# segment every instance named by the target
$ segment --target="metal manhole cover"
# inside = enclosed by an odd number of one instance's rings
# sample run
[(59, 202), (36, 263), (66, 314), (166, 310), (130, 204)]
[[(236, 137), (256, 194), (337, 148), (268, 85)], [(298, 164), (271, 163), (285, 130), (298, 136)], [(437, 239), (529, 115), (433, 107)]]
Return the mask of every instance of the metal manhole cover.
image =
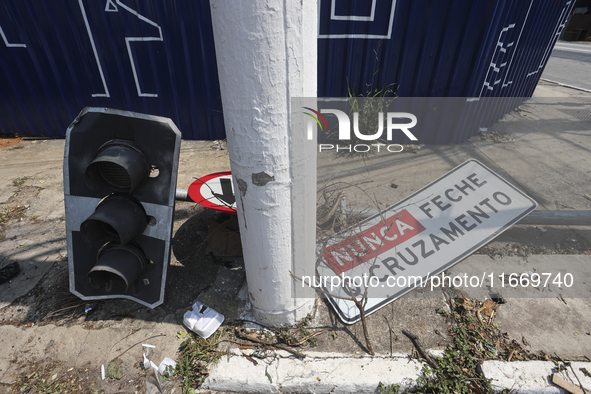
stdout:
[(580, 120), (587, 121), (591, 121), (591, 110), (585, 109), (560, 109), (560, 111), (566, 114), (576, 118)]

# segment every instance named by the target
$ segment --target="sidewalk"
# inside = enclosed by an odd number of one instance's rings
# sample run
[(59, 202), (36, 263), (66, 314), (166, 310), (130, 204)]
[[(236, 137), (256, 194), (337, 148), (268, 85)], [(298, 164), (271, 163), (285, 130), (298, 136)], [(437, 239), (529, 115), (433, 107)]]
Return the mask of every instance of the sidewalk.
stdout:
[[(52, 375), (87, 393), (148, 392), (156, 387), (149, 382), (150, 374), (139, 367), (143, 352), (157, 365), (166, 357), (175, 359), (183, 336), (182, 315), (197, 299), (224, 314), (227, 322), (249, 318), (243, 271), (204, 254), (207, 225), (218, 214), (188, 202), (176, 202), (172, 259), (167, 282), (165, 304), (153, 310), (127, 300), (82, 301), (69, 293), (65, 235), (62, 178), (64, 140), (31, 140), (0, 149), (0, 213), (11, 220), (0, 226), (0, 267), (17, 260), (23, 271), (10, 283), (0, 284), (0, 393), (17, 390), (20, 378), (32, 379), (42, 362), (56, 362)], [(468, 159), (474, 157), (535, 199), (543, 210), (591, 210), (591, 201), (584, 196), (591, 194), (591, 121), (583, 116), (591, 110), (591, 94), (541, 82), (535, 95), (552, 99), (527, 102), (483, 134), (462, 145), (417, 147), (416, 153), (372, 157), (363, 169), (336, 158), (326, 165), (319, 161), (319, 176), (345, 178), (351, 182), (364, 182), (364, 189), (385, 206), (391, 205)], [(212, 370), (202, 390), (250, 392), (373, 393), (380, 382), (408, 387), (415, 385), (424, 364), (409, 357), (415, 346), (400, 332), (404, 329), (418, 336), (426, 349), (439, 354), (449, 343), (448, 322), (437, 311), (449, 307), (443, 296), (424, 298), (411, 295), (395, 301), (366, 318), (376, 357), (368, 356), (361, 323), (345, 326), (323, 299), (306, 329), (312, 332), (322, 329), (329, 330), (316, 337), (315, 347), (303, 349), (307, 357), (302, 360), (291, 358), (281, 349), (264, 359), (248, 360), (254, 350), (230, 346), (231, 356), (224, 356)], [(532, 353), (557, 354), (566, 359), (583, 360), (591, 355), (591, 299), (587, 297), (560, 300), (558, 294), (548, 298), (512, 298), (499, 307), (495, 320), (501, 330)], [(589, 289), (591, 258), (591, 227), (544, 226), (539, 227), (515, 225), (490, 244), (486, 254), (474, 254), (449, 271), (459, 273), (509, 267), (521, 272), (550, 263), (565, 268), (583, 288)], [(481, 366), (485, 376), (494, 379), (493, 384), (523, 392), (563, 393), (548, 381), (553, 362), (487, 361)], [(213, 150), (211, 141), (182, 141), (178, 188), (187, 188), (196, 177), (230, 169), (226, 150)], [(116, 359), (121, 360), (122, 380), (101, 379), (101, 368)], [(591, 379), (579, 371), (580, 367), (591, 371), (591, 363), (572, 364), (583, 386), (591, 388)], [(85, 312), (86, 304), (96, 304), (90, 312)], [(564, 377), (577, 382), (569, 371)]]

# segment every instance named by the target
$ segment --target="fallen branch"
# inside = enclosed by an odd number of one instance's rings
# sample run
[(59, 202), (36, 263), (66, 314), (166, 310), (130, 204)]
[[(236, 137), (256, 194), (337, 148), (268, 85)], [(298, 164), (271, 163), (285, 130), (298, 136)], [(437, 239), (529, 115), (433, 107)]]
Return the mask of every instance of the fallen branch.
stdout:
[(367, 349), (370, 355), (375, 356), (375, 352), (372, 349), (370, 338), (368, 332), (366, 323), (364, 307), (360, 301), (355, 298), (352, 298), (352, 299), (359, 310), (364, 334), (366, 341)]
[(55, 316), (59, 313), (64, 311), (77, 308), (77, 307), (85, 305), (83, 304), (85, 303), (81, 303), (77, 304), (59, 309), (51, 312), (46, 315), (43, 319), (43, 321), (45, 321)]
[(508, 357), (507, 361), (510, 362), (514, 354), (515, 350), (516, 349), (512, 349)]
[(299, 346), (303, 344), (310, 339), (314, 337), (324, 333), (328, 331), (327, 329), (323, 329), (325, 330), (318, 331), (311, 334), (295, 342), (289, 342), (289, 345), (294, 346)]
[[(393, 332), (389, 322), (386, 316), (384, 316), (385, 319), (388, 326), (388, 328), (390, 339), (390, 349), (391, 357), (393, 354), (393, 349), (392, 336)], [(394, 317), (394, 312), (393, 315)]]
[(486, 327), (481, 317), (480, 312), (485, 309), (485, 306), (483, 306), (483, 307), (477, 310), (476, 313), (478, 319), (480, 323), (483, 327)]
[[(333, 201), (333, 205), (326, 215), (323, 218), (317, 219), (317, 226), (322, 228), (330, 223), (337, 210), (340, 206), (342, 200), (344, 196), (344, 192), (342, 190)], [(325, 204), (329, 203), (328, 202), (326, 196), (325, 197)]]
[(155, 338), (159, 337), (166, 336), (165, 334), (158, 334), (144, 339), (134, 344), (129, 347), (124, 351), (117, 356), (113, 358), (113, 360), (118, 358), (122, 356), (128, 351), (134, 347), (140, 344), (144, 343), (149, 340)]
[(589, 392), (588, 391), (565, 380), (557, 374), (553, 374), (552, 373), (551, 378), (552, 383), (560, 387), (570, 393), (575, 394), (589, 394)]
[(439, 365), (433, 360), (431, 358), (425, 351), (420, 344), (418, 336), (415, 335), (406, 330), (402, 330), (402, 333), (409, 338), (419, 353), (426, 361), (431, 367), (435, 369), (439, 369)]
[(305, 355), (293, 349), (288, 346), (283, 344), (270, 342), (251, 337), (243, 333), (240, 329), (236, 329), (235, 334), (238, 338), (260, 344), (284, 350), (289, 352), (295, 355), (300, 358), (305, 358)]
[[(319, 288), (313, 288), (319, 292), (337, 299), (347, 300), (352, 302), (356, 305), (360, 312), (360, 316), (361, 320), (368, 351), (370, 355), (375, 355), (372, 349), (367, 328), (365, 316), (364, 308), (363, 304), (354, 297), (347, 297), (337, 296)], [(303, 280), (294, 274), (289, 270), (290, 275), (295, 279), (303, 282)]]

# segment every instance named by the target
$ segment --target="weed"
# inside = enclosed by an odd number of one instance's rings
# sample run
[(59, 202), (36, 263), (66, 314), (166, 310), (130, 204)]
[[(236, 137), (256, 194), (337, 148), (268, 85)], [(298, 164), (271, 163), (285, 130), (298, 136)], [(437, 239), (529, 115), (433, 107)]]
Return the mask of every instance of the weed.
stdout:
[(24, 177), (20, 177), (15, 179), (12, 181), (12, 185), (18, 187), (22, 186), (29, 178), (30, 177), (25, 176)]
[[(374, 144), (388, 144), (388, 141), (382, 138), (385, 120), (383, 115), (385, 114), (395, 98), (389, 96), (394, 92), (387, 87), (379, 90), (367, 91), (366, 96), (360, 95), (356, 96), (352, 91), (349, 91), (348, 110), (349, 116), (353, 121), (351, 126), (355, 131), (355, 126), (362, 136), (358, 136), (356, 131), (352, 133), (350, 141), (351, 146), (355, 147), (360, 144), (368, 144), (370, 140)], [(358, 151), (353, 147), (353, 150), (347, 149), (337, 150), (337, 153), (342, 156), (353, 157), (366, 157), (371, 154), (375, 154), (377, 150), (367, 150), (363, 149)], [(334, 133), (328, 137), (335, 137)], [(379, 137), (373, 137), (377, 134)]]
[[(380, 130), (379, 114), (385, 112), (397, 96), (397, 92), (394, 90), (395, 82), (376, 88), (375, 85), (380, 83), (379, 54), (382, 43), (380, 40), (374, 50), (373, 67), (373, 72), (371, 80), (365, 87), (365, 92), (355, 92), (355, 88), (347, 78), (348, 111), (353, 124), (357, 124), (359, 133), (368, 136), (374, 135), (379, 131), (383, 131), (383, 124), (384, 120), (382, 117), (382, 130)], [(361, 157), (365, 157), (377, 151), (372, 150), (368, 151), (351, 151), (344, 149), (340, 151), (336, 150), (339, 155)], [(355, 132), (351, 137), (350, 142), (353, 147), (359, 144), (367, 144), (367, 137), (359, 138)], [(389, 142), (380, 138), (371, 141), (375, 143), (387, 143)], [(336, 134), (332, 133), (328, 137), (332, 139), (336, 138)]]
[(453, 339), (453, 344), (447, 347), (441, 357), (434, 359), (439, 366), (437, 370), (427, 365), (423, 369), (423, 375), (418, 379), (417, 386), (412, 391), (425, 394), (446, 393), (492, 393), (491, 380), (485, 378), (480, 374), (478, 366), (486, 359), (519, 360), (550, 360), (548, 356), (542, 353), (538, 355), (531, 354), (514, 340), (509, 340), (508, 336), (501, 333), (496, 323), (482, 323), (481, 319), (477, 319), (482, 303), (471, 300), (474, 304), (474, 308), (466, 308), (465, 299), (463, 303), (451, 302), (451, 313), (447, 313), (441, 307), (437, 312), (452, 322), (449, 332)]
[(318, 338), (314, 336), (314, 332), (310, 331), (305, 328), (310, 324), (312, 318), (309, 313), (305, 318), (297, 324), (295, 328), (291, 329), (285, 329), (279, 332), (279, 339), (290, 346), (304, 346), (308, 345), (311, 347), (315, 347), (318, 343)]
[(516, 141), (514, 139), (507, 136), (509, 134), (497, 131), (487, 131), (489, 132), (480, 131), (478, 134), (482, 140), (495, 142), (496, 143), (501, 143), (512, 142)]
[(400, 386), (395, 384), (387, 385), (387, 386), (380, 382), (377, 390), (379, 394), (397, 394), (400, 388)]
[(19, 220), (25, 218), (25, 213), (28, 208), (25, 206), (5, 206), (0, 213), (0, 224), (4, 224), (11, 220), (15, 219)]
[(437, 313), (443, 316), (447, 316), (448, 314), (448, 312), (443, 308), (438, 308)]
[(106, 374), (107, 377), (112, 379), (119, 380), (123, 377), (122, 361), (118, 357), (110, 362), (109, 363), (107, 367)]
[(312, 318), (310, 314), (306, 314), (308, 315), (300, 322), (297, 325), (298, 328), (302, 328), (308, 326), (310, 323)]
[(223, 326), (207, 339), (202, 338), (193, 333), (189, 333), (186, 340), (180, 344), (179, 355), (175, 375), (181, 377), (181, 387), (184, 394), (190, 393), (192, 389), (200, 386), (209, 374), (208, 366), (215, 363), (222, 357), (223, 353), (216, 349), (226, 331)]
[(305, 346), (308, 344), (312, 347), (316, 346), (318, 342), (318, 339), (314, 337), (308, 338), (314, 333), (303, 328), (297, 328), (293, 330), (282, 330), (279, 334), (280, 339), (284, 342), (291, 346)]
[(487, 393), (491, 392), (490, 380), (483, 378), (478, 372), (477, 368), (479, 361), (473, 349), (473, 344), (482, 342), (481, 330), (471, 312), (458, 302), (454, 302), (452, 314), (445, 314), (454, 323), (449, 330), (453, 338), (453, 344), (445, 349), (443, 356), (435, 359), (440, 368), (434, 369), (429, 366), (424, 367), (422, 376), (417, 381), (417, 391), (421, 393), (467, 393), (476, 392)]
[(68, 382), (71, 378), (66, 376), (63, 372), (57, 372), (62, 365), (51, 361), (47, 366), (37, 368), (37, 370), (27, 376), (20, 376), (16, 381), (8, 390), (8, 394), (25, 393), (32, 392), (50, 394), (68, 394), (80, 392), (78, 387)]

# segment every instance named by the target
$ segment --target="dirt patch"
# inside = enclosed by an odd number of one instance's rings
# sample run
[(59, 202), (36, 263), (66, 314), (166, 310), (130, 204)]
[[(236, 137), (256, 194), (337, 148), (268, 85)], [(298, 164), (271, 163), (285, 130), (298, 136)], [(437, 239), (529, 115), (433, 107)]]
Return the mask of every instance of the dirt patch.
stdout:
[(22, 136), (14, 135), (10, 135), (0, 134), (0, 149), (12, 147), (18, 149), (18, 145), (16, 145), (20, 143), (24, 140)]
[(41, 191), (41, 188), (32, 186), (22, 186), (27, 180), (26, 176), (25, 178), (18, 178), (13, 181), (12, 185), (20, 188), (14, 193), (6, 203), (0, 203), (0, 241), (5, 240), (5, 227), (12, 221), (22, 221), (26, 219), (33, 220), (38, 219), (35, 217), (28, 217), (27, 212), (30, 205)]
[(46, 359), (42, 360), (32, 359), (23, 360), (15, 359), (11, 361), (18, 366), (20, 371), (24, 371), (17, 376), (15, 383), (8, 387), (6, 393), (10, 394), (23, 393), (60, 393), (64, 394), (83, 393), (89, 393), (102, 394), (123, 392), (128, 393), (135, 393), (145, 392), (146, 380), (151, 371), (143, 369), (137, 364), (138, 373), (132, 377), (124, 375), (119, 379), (107, 378), (102, 381), (100, 371), (97, 375), (96, 368), (86, 367), (75, 368), (67, 367), (64, 363)]

